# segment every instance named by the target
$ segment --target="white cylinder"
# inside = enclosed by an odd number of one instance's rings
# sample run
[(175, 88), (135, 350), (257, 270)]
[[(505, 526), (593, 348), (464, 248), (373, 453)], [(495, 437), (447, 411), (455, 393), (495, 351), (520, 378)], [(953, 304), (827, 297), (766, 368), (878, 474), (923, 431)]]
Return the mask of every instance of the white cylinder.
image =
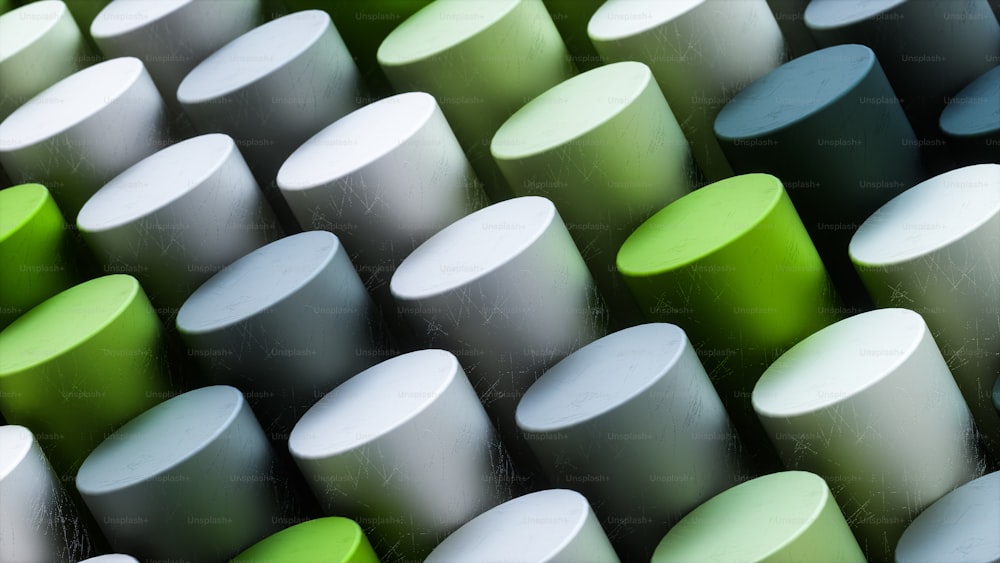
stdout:
[(41, 0), (26, 4), (0, 16), (0, 74), (0, 121), (4, 120), (18, 107), (48, 87), (88, 65), (89, 52), (83, 36), (64, 2), (60, 0)]
[(37, 182), (48, 188), (68, 221), (73, 222), (85, 201), (107, 182), (133, 164), (169, 144), (171, 139), (166, 107), (142, 62), (135, 58), (125, 57), (99, 63), (67, 77), (37, 95), (19, 108), (0, 124), (0, 164), (16, 183)]
[(200, 132), (223, 132), (233, 137), (264, 190), (272, 196), (272, 204), (282, 201), (274, 183), (280, 166), (294, 150), (327, 125), (357, 108), (363, 92), (358, 71), (339, 34), (327, 14), (316, 9), (292, 13), (266, 23), (238, 37), (216, 51), (190, 71), (177, 88), (177, 100)]
[(514, 421), (516, 404), (530, 385), (547, 369), (574, 350), (606, 334), (607, 317), (592, 278), (551, 200), (529, 195), (491, 205), (456, 222), (431, 237), (404, 260), (391, 279), (390, 288), (400, 310), (424, 346), (444, 348), (455, 354), (467, 368), (473, 385), (502, 436), (517, 458), (522, 450), (514, 445), (521, 440)]
[(228, 386), (203, 387), (174, 397), (141, 414), (108, 436), (85, 460), (77, 473), (76, 486), (113, 549), (144, 559), (177, 559), (195, 561), (225, 560), (280, 529), (298, 514), (296, 501), (286, 494), (286, 468), (280, 464), (266, 437), (239, 390)]
[(77, 225), (89, 247), (108, 273), (130, 273), (138, 279), (154, 304), (170, 311), (164, 318), (171, 318), (187, 297), (212, 275), (236, 260), (281, 236), (277, 220), (232, 139), (226, 135), (208, 134), (174, 144), (140, 161), (113, 179), (89, 199), (77, 217)]
[(874, 302), (881, 307), (905, 307), (920, 313), (925, 320), (972, 412), (979, 430), (987, 440), (996, 459), (1000, 460), (1000, 417), (992, 405), (991, 389), (1000, 371), (1000, 164), (979, 164), (956, 169), (934, 177), (908, 189), (884, 205), (866, 220), (854, 235), (849, 246), (850, 257)]
[(611, 61), (635, 60), (649, 66), (690, 143), (695, 160), (710, 182), (734, 175), (713, 133), (713, 122), (719, 111), (740, 89), (783, 63), (785, 59), (785, 44), (780, 30), (765, 0), (609, 0), (597, 10), (588, 25), (588, 34), (599, 54)]
[(443, 541), (426, 559), (426, 563), (467, 563), (473, 561), (506, 561), (524, 563), (572, 562), (577, 563), (618, 563), (618, 558), (585, 497), (576, 492), (563, 489), (549, 489), (522, 496), (496, 507), (472, 520)]
[(48, 563), (54, 561), (73, 561), (93, 555), (95, 550), (75, 505), (63, 488), (30, 430), (19, 425), (2, 425), (0, 429), (0, 507), (0, 560), (21, 563)]
[(908, 524), (926, 507), (959, 485), (981, 476), (987, 460), (976, 442), (973, 419), (923, 318), (908, 309), (880, 309), (849, 317), (811, 335), (778, 358), (761, 377), (752, 392), (752, 404), (787, 468), (814, 472), (826, 480), (869, 560), (890, 561), (896, 544)]
[(179, 85), (188, 72), (204, 59), (227, 43), (261, 23), (262, 13), (260, 0), (144, 0), (140, 2), (129, 0), (113, 0), (101, 10), (91, 24), (90, 33), (98, 47), (106, 57), (132, 56), (142, 60), (164, 99), (170, 106), (178, 109), (176, 94)]
[(298, 421), (289, 438), (288, 448), (327, 513), (350, 516), (366, 528), (374, 548), (384, 560), (421, 558), (462, 524), (511, 497), (510, 485), (499, 478), (504, 471), (505, 455), (491, 424), (455, 355), (442, 350), (422, 350), (392, 358), (356, 375), (325, 396)]
[(722, 403), (684, 331), (673, 324), (651, 323), (625, 329), (597, 340), (571, 354), (541, 376), (527, 391), (516, 409), (516, 421), (553, 485), (583, 492), (621, 553), (628, 553), (637, 560), (648, 560), (662, 537), (682, 516), (706, 500), (745, 479), (747, 466), (739, 442)]
[(486, 205), (486, 196), (434, 97), (423, 92), (408, 92), (380, 100), (355, 111), (322, 130), (300, 147), (285, 162), (277, 174), (277, 184), (300, 225), (306, 229), (326, 230), (335, 233), (342, 242), (368, 289), (384, 308), (391, 309), (393, 304), (388, 285), (392, 274), (405, 257), (429, 237), (453, 222)]

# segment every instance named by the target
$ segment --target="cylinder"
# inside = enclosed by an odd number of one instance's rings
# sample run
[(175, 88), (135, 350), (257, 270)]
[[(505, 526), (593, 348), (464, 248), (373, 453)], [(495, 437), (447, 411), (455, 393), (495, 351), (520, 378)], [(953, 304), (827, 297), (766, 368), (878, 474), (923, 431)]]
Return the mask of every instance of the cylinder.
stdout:
[(871, 311), (844, 319), (808, 337), (776, 360), (760, 378), (752, 394), (753, 406), (787, 468), (817, 473), (828, 483), (869, 561), (891, 561), (895, 547), (906, 526), (924, 509), (956, 487), (980, 476), (988, 463), (976, 440), (972, 416), (923, 318), (909, 309), (890, 308)]
[(896, 95), (900, 98), (921, 138), (933, 142), (939, 134), (935, 125), (948, 96), (952, 96), (980, 75), (995, 66), (1000, 55), (1000, 25), (986, 0), (881, 0), (866, 2), (842, 2), (838, 0), (811, 0), (804, 13), (804, 22), (822, 47), (848, 43), (860, 43), (871, 47), (881, 63)]
[(525, 103), (546, 90), (572, 76), (576, 72), (565, 46), (542, 0), (486, 0), (471, 2), (460, 0), (442, 0), (431, 3), (402, 22), (387, 36), (378, 49), (377, 60), (396, 92), (425, 91), (436, 98), (493, 202), (509, 199), (512, 195), (490, 154), (490, 141), (503, 122)]
[(325, 128), (296, 150), (284, 163), (278, 173), (277, 184), (302, 228), (331, 231), (338, 236), (369, 291), (381, 307), (390, 312), (394, 307), (388, 284), (392, 274), (405, 257), (428, 238), (453, 222), (486, 205), (486, 196), (434, 97), (424, 92), (408, 92), (377, 101), (351, 113)]
[(263, 15), (260, 0), (215, 0), (211, 2), (192, 0), (164, 0), (137, 4), (127, 0), (110, 1), (95, 17), (90, 27), (90, 34), (102, 53), (109, 58), (131, 56), (142, 61), (167, 104), (176, 111), (180, 110), (176, 96), (178, 86), (190, 70), (218, 49), (260, 24)]
[(842, 298), (855, 313), (870, 308), (870, 301), (847, 256), (847, 246), (854, 231), (879, 206), (925, 177), (919, 144), (872, 50), (862, 45), (841, 45), (816, 51), (785, 64), (746, 87), (722, 109), (713, 127), (736, 173), (765, 172), (782, 179)]
[(681, 517), (716, 494), (746, 479), (748, 468), (725, 409), (683, 330), (671, 324), (650, 323), (624, 329), (584, 346), (548, 370), (528, 390), (517, 406), (516, 421), (553, 485), (584, 493), (619, 552), (628, 554), (632, 560), (648, 560), (660, 539)]
[(270, 438), (283, 443), (295, 422), (321, 397), (343, 381), (385, 358), (388, 352), (369, 297), (336, 235), (322, 231), (309, 231), (279, 239), (244, 256), (210, 278), (187, 299), (178, 312), (175, 324), (189, 355), (197, 363), (203, 381), (231, 385), (243, 390)]
[(630, 326), (641, 322), (641, 316), (614, 268), (616, 252), (633, 230), (654, 213), (691, 190), (699, 182), (688, 143), (647, 65), (635, 62), (608, 64), (571, 78), (531, 100), (502, 125), (491, 142), (491, 152), (515, 196), (544, 196), (555, 203), (602, 293), (607, 297), (610, 312), (621, 326)]
[(618, 563), (618, 558), (585, 497), (574, 491), (563, 489), (548, 489), (521, 496), (496, 507), (480, 515), (463, 526), (438, 545), (425, 561), (431, 563), (482, 561), (520, 561), (527, 562), (570, 561), (593, 563)]
[(329, 124), (357, 108), (364, 93), (357, 68), (327, 13), (316, 10), (292, 13), (268, 22), (238, 37), (211, 54), (184, 77), (177, 89), (177, 99), (200, 133), (225, 133), (233, 137), (276, 211), (292, 226), (294, 222), (275, 184), (277, 173), (282, 164), (295, 149)]
[(7, 422), (31, 428), (60, 478), (70, 482), (83, 459), (114, 429), (166, 398), (172, 387), (164, 360), (162, 328), (148, 299), (136, 279), (123, 273), (96, 278), (74, 286), (50, 298), (26, 313), (0, 333), (0, 410)]
[(896, 546), (895, 559), (898, 563), (930, 563), (936, 561), (963, 561), (971, 563), (983, 563), (1000, 560), (1000, 536), (996, 532), (1000, 527), (1000, 503), (995, 502), (1000, 496), (1000, 472), (994, 472), (967, 483), (948, 493), (926, 509), (909, 525)]
[(130, 555), (114, 553), (115, 554), (106, 554), (97, 556), (80, 561), (79, 563), (139, 563), (139, 561)]
[(76, 561), (95, 554), (96, 550), (73, 502), (62, 486), (30, 430), (19, 425), (2, 425), (0, 429), (0, 498), (4, 499), (0, 511), (0, 558), (4, 561), (31, 563), (45, 563), (53, 561)]
[(511, 498), (510, 485), (499, 478), (505, 470), (504, 451), (488, 418), (456, 357), (446, 351), (428, 349), (405, 354), (382, 362), (346, 381), (324, 397), (296, 423), (287, 446), (327, 514), (347, 515), (361, 524), (383, 560), (420, 560), (443, 539), (473, 517)]
[(810, 561), (865, 562), (865, 558), (834, 499), (826, 482), (817, 475), (802, 471), (782, 471), (753, 479), (718, 494), (692, 511), (663, 537), (652, 557), (652, 563), (704, 561), (787, 562)]
[(226, 560), (281, 528), (283, 520), (295, 516), (296, 501), (284, 495), (285, 468), (278, 461), (266, 437), (239, 390), (228, 386), (209, 386), (189, 391), (157, 405), (121, 426), (89, 454), (77, 473), (76, 486), (113, 549), (144, 559), (176, 559), (194, 561)]
[(991, 403), (991, 386), (1000, 371), (1000, 232), (1000, 164), (982, 164), (961, 168), (934, 177), (907, 190), (883, 206), (865, 221), (851, 240), (850, 256), (875, 303), (881, 307), (906, 307), (919, 313), (925, 320), (975, 418), (977, 427), (989, 444), (994, 458), (1000, 461), (1000, 419)]
[(769, 444), (750, 405), (750, 392), (762, 372), (779, 355), (800, 340), (841, 317), (842, 310), (823, 265), (780, 180), (767, 174), (747, 174), (717, 182), (684, 196), (648, 219), (623, 244), (617, 256), (617, 267), (648, 321), (674, 323), (685, 330), (740, 432), (764, 465), (770, 464)]
[(199, 286), (219, 270), (254, 250), (275, 240), (281, 235), (277, 220), (233, 140), (225, 134), (208, 134), (177, 143), (159, 151), (128, 168), (97, 191), (82, 208), (77, 218), (77, 227), (106, 272), (128, 273), (139, 279), (154, 305), (166, 313), (162, 316), (171, 322), (179, 307)]
[(514, 422), (516, 405), (530, 385), (547, 369), (567, 355), (607, 333), (607, 315), (592, 278), (551, 200), (535, 196), (527, 196), (496, 203), (459, 220), (428, 239), (402, 262), (390, 281), (391, 292), (422, 346), (447, 349), (459, 358), (488, 413), (515, 457), (524, 464), (531, 458)]
[(355, 521), (341, 517), (326, 517), (306, 521), (280, 531), (258, 542), (232, 559), (232, 563), (299, 563), (304, 560), (313, 561), (341, 561), (351, 563), (378, 563), (378, 559), (361, 527)]
[(35, 306), (78, 282), (72, 243), (67, 234), (65, 222), (49, 191), (40, 184), (23, 184), (0, 190), (0, 330)]
[(947, 98), (947, 103), (938, 120), (938, 125), (946, 137), (951, 154), (955, 161), (961, 165), (1000, 162), (1000, 117), (994, 108), (1000, 105), (1000, 64), (978, 77), (953, 96)]
[(765, 0), (609, 0), (599, 8), (588, 24), (588, 34), (599, 54), (611, 61), (639, 61), (649, 66), (690, 143), (694, 158), (709, 182), (733, 176), (733, 170), (712, 133), (712, 123), (721, 108), (743, 87), (780, 65), (785, 59), (785, 43), (780, 30)]
[(93, 62), (83, 36), (64, 2), (57, 0), (43, 0), (29, 3), (0, 15), (0, 34), (4, 39), (0, 46), (0, 84), (4, 85), (0, 92), (0, 122), (10, 115), (14, 110), (45, 89)]
[(74, 224), (80, 208), (100, 187), (127, 168), (172, 142), (166, 107), (142, 62), (135, 58), (125, 57), (101, 62), (70, 75), (37, 95), (21, 106), (0, 124), (0, 164), (16, 183), (37, 182), (48, 187), (67, 221)]

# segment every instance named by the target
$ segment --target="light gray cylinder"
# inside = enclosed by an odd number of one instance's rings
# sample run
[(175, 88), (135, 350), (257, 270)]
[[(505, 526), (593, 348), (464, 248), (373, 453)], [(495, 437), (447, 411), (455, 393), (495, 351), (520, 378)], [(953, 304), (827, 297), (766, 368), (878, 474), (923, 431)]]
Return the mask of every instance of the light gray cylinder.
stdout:
[(163, 317), (171, 320), (181, 305), (204, 281), (229, 264), (281, 236), (277, 220), (232, 139), (226, 135), (208, 134), (174, 144), (144, 159), (110, 181), (87, 201), (77, 218), (77, 225), (88, 245), (107, 273), (129, 273), (138, 278)]
[(391, 310), (394, 304), (388, 286), (392, 274), (405, 257), (428, 238), (453, 222), (486, 205), (486, 196), (458, 142), (433, 96), (420, 92), (408, 92), (380, 100), (355, 111), (322, 130), (295, 151), (278, 171), (277, 184), (302, 228), (326, 230), (335, 233), (342, 242), (368, 289), (384, 309)]
[(130, 0), (114, 0), (105, 6), (91, 23), (90, 33), (101, 52), (108, 57), (132, 56), (142, 60), (165, 101), (172, 107), (179, 110), (176, 94), (178, 86), (191, 69), (221, 47), (261, 23), (262, 11), (260, 0), (161, 0), (138, 2)]
[(1000, 417), (992, 405), (991, 388), (1000, 371), (1000, 164), (980, 164), (952, 170), (913, 186), (884, 205), (866, 220), (850, 240), (850, 257), (874, 302), (880, 307), (906, 307), (920, 313), (927, 323), (995, 459), (1000, 460)]
[(562, 489), (549, 489), (521, 496), (496, 507), (472, 520), (443, 541), (426, 559), (426, 563), (467, 563), (473, 561), (506, 561), (524, 563), (572, 562), (577, 563), (617, 563), (619, 559), (612, 547), (585, 497), (574, 491)]
[(965, 484), (950, 492), (930, 506), (912, 522), (902, 536), (896, 548), (895, 559), (898, 563), (931, 563), (945, 561), (960, 561), (966, 563), (986, 563), (1000, 561), (1000, 472), (994, 472)]
[(588, 34), (598, 53), (610, 61), (638, 61), (648, 65), (689, 141), (694, 158), (709, 181), (721, 180), (734, 174), (713, 133), (714, 119), (723, 106), (743, 87), (785, 62), (785, 43), (780, 30), (765, 0), (609, 0), (598, 9), (588, 24)]
[(516, 421), (553, 485), (579, 491), (587, 497), (615, 545), (638, 560), (648, 560), (666, 531), (689, 511), (716, 494), (748, 478), (739, 440), (720, 399), (684, 331), (673, 324), (653, 323), (636, 326), (608, 335), (574, 352), (546, 372), (527, 391), (517, 407)]
[(41, 0), (25, 4), (0, 16), (0, 66), (0, 121), (4, 120), (18, 107), (45, 89), (97, 60), (88, 61), (89, 52), (83, 36), (64, 2), (57, 0)]
[(238, 388), (214, 386), (193, 390), (170, 399), (136, 417), (115, 431), (88, 456), (77, 473), (76, 486), (113, 549), (144, 559), (175, 559), (195, 561), (225, 560), (280, 529), (297, 515), (295, 500), (284, 494), (285, 471)]
[(565, 356), (606, 333), (607, 315), (591, 276), (551, 200), (535, 196), (526, 196), (494, 204), (453, 223), (426, 241), (404, 260), (391, 279), (390, 288), (400, 310), (424, 346), (444, 348), (458, 356), (483, 404), (516, 458), (523, 449), (514, 445), (522, 440), (514, 422), (516, 404), (538, 376)]
[(139, 563), (139, 561), (130, 555), (122, 554), (106, 554), (86, 559), (78, 563)]
[(287, 157), (314, 134), (359, 106), (363, 88), (355, 63), (327, 14), (316, 9), (292, 13), (264, 24), (244, 34), (217, 50), (188, 73), (177, 88), (177, 99), (200, 132), (223, 132), (233, 137), (261, 185), (277, 209), (287, 210), (275, 185), (277, 172)]
[(330, 392), (298, 421), (289, 438), (288, 448), (328, 515), (347, 515), (361, 524), (382, 559), (392, 560), (421, 558), (460, 525), (511, 497), (510, 483), (501, 478), (510, 468), (494, 429), (455, 356), (443, 350), (422, 350), (391, 358), (355, 376)]
[(336, 385), (385, 358), (388, 352), (383, 341), (381, 327), (373, 313), (371, 300), (336, 236), (324, 231), (309, 231), (284, 238), (257, 249), (211, 277), (186, 300), (177, 315), (176, 326), (189, 352), (201, 369), (201, 374), (207, 381), (232, 385), (242, 389), (271, 439), (283, 441), (301, 415)]
[(0, 164), (16, 183), (38, 182), (48, 187), (68, 222), (74, 222), (85, 201), (107, 182), (133, 164), (169, 144), (171, 140), (166, 107), (143, 64), (137, 58), (125, 57), (102, 62), (75, 73), (45, 90), (20, 107), (0, 125)]
[(778, 358), (761, 377), (752, 392), (752, 404), (787, 468), (813, 472), (825, 478), (869, 561), (890, 561), (900, 535), (919, 513), (949, 491), (983, 474), (987, 458), (976, 442), (973, 418), (922, 316), (908, 309), (879, 309), (847, 318), (811, 335)]
[(95, 549), (75, 505), (61, 485), (30, 430), (19, 425), (2, 425), (0, 429), (0, 548), (0, 560), (21, 563), (48, 563), (54, 561), (74, 561), (94, 555)]

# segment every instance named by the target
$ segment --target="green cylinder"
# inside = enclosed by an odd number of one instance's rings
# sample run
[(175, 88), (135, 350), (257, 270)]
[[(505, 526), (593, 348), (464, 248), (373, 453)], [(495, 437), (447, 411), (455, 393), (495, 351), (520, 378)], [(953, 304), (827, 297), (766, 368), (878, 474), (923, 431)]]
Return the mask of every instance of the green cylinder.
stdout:
[(75, 276), (68, 251), (69, 237), (63, 217), (47, 188), (39, 184), (23, 184), (0, 191), (0, 330), (36, 305), (73, 285)]
[(780, 180), (767, 174), (747, 174), (716, 182), (680, 198), (648, 219), (623, 244), (617, 256), (617, 268), (646, 318), (652, 322), (668, 322), (684, 328), (740, 432), (751, 443), (767, 450), (771, 449), (750, 406), (750, 395), (757, 379), (774, 359), (801, 339), (835, 321), (843, 313), (822, 262)]
[(794, 563), (809, 561), (864, 562), (864, 557), (825, 481), (815, 474), (799, 471), (788, 471), (763, 476), (722, 492), (692, 511), (664, 536), (653, 555), (651, 563), (675, 563), (696, 561)]
[(39, 304), (0, 332), (0, 410), (7, 421), (31, 428), (57, 473), (65, 479), (70, 479), (89, 452), (116, 428), (170, 395), (161, 345), (161, 327), (152, 306), (136, 280), (129, 275), (117, 274), (97, 278), (72, 287)]
[(378, 559), (367, 538), (358, 524), (351, 519), (340, 517), (324, 517), (300, 523), (276, 533), (258, 542), (235, 557), (230, 563), (297, 563), (303, 561), (350, 563), (378, 563)]

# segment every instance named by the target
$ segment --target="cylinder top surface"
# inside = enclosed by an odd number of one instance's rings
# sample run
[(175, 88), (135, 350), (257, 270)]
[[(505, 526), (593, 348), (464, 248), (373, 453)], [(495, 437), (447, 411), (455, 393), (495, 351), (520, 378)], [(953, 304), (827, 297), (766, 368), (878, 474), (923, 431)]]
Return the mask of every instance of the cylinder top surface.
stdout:
[[(818, 50), (788, 62), (755, 81), (740, 91), (721, 110), (714, 123), (714, 131), (720, 139), (739, 140), (774, 133), (822, 110), (845, 95), (869, 74), (876, 61), (873, 51), (864, 45), (846, 44)], [(867, 103), (885, 103), (887, 100), (874, 100)]]
[(927, 335), (927, 327), (920, 315), (910, 310), (893, 308), (875, 310), (853, 316), (833, 324), (806, 338), (787, 351), (768, 367), (757, 383), (752, 394), (752, 405), (760, 415), (771, 417), (796, 416), (821, 410), (842, 402), (872, 386), (891, 373), (912, 354), (917, 345)]
[(81, 493), (95, 495), (122, 489), (165, 473), (209, 445), (228, 428), (244, 404), (242, 393), (235, 388), (227, 386), (211, 386), (197, 389), (169, 399), (131, 420), (105, 439), (86, 459), (78, 471), (76, 484)]
[(60, 0), (40, 0), (23, 5), (0, 16), (0, 49), (0, 65), (7, 60), (42, 37), (60, 21), (68, 10), (65, 3)]
[(117, 0), (109, 2), (97, 15), (91, 24), (90, 31), (91, 35), (97, 38), (110, 37), (121, 35), (140, 29), (151, 23), (159, 20), (191, 3), (195, 0), (145, 0), (138, 2)]
[(25, 459), (30, 450), (34, 440), (30, 430), (22, 426), (16, 425), (2, 425), (0, 429), (0, 483)]
[(970, 137), (990, 133), (995, 134), (1000, 133), (1000, 64), (975, 80), (949, 100), (940, 117), (940, 127), (947, 134), (959, 137)]
[[(0, 124), (0, 150), (13, 150), (33, 145), (50, 138), (83, 121), (106, 107), (121, 96), (145, 72), (143, 64), (139, 59), (132, 57), (121, 57), (98, 63), (70, 75), (40, 93), (22, 105)], [(114, 135), (115, 131), (107, 131), (108, 135)]]
[(523, 106), (502, 125), (493, 138), (490, 149), (497, 159), (517, 159), (555, 148), (565, 144), (609, 121), (625, 109), (640, 95), (653, 79), (649, 68), (641, 63), (630, 61), (605, 65), (566, 80), (543, 93)]
[(0, 190), (0, 243), (7, 239), (31, 220), (49, 198), (48, 190), (41, 184), (24, 184)]
[(705, 3), (707, 0), (675, 0), (666, 2), (658, 0), (611, 0), (600, 6), (589, 21), (587, 31), (590, 37), (598, 41), (614, 41), (640, 34), (669, 22)]
[(920, 0), (812, 0), (805, 9), (804, 20), (807, 26), (814, 29), (829, 29), (848, 26), (876, 17), (906, 3)]
[(1000, 164), (979, 164), (952, 170), (925, 181), (907, 190), (885, 204), (863, 223), (851, 240), (849, 251), (853, 260), (869, 265), (886, 265), (914, 259), (951, 245), (1000, 214)]

